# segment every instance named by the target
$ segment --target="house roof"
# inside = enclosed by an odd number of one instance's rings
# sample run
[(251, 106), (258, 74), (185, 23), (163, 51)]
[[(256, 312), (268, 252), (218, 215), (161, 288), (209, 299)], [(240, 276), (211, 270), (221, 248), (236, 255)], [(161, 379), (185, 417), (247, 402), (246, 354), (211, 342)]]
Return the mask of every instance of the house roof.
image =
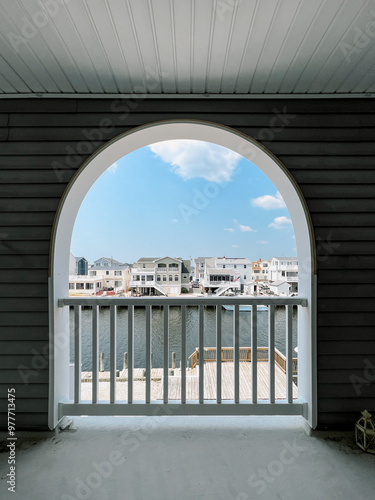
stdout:
[(35, 96), (105, 97), (122, 96), (184, 97), (199, 96), (204, 97), (291, 96), (372, 96), (375, 91), (373, 64), (375, 57), (375, 36), (365, 35), (374, 20), (374, 2), (346, 0), (323, 0), (318, 2), (277, 0), (260, 2), (236, 0), (217, 2), (210, 0), (195, 2), (191, 0), (164, 2), (109, 0), (105, 2), (76, 2), (65, 0), (43, 3), (38, 0), (1, 2), (0, 26), (2, 63), (0, 71), (1, 88), (0, 97)]

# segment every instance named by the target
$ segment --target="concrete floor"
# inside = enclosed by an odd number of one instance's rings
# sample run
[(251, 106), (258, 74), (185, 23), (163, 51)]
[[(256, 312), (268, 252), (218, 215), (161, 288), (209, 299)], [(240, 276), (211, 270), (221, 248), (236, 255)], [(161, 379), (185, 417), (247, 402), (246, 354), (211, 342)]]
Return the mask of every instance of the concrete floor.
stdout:
[(40, 433), (19, 432), (16, 451), (16, 493), (7, 492), (8, 453), (5, 433), (0, 434), (0, 499), (28, 500), (108, 500), (186, 500), (190, 499), (219, 500), (279, 499), (284, 500), (357, 500), (374, 498), (375, 480), (375, 456), (364, 453), (355, 446), (353, 433), (334, 433), (314, 432), (310, 435), (301, 418), (293, 417), (75, 417), (72, 425), (63, 431)]

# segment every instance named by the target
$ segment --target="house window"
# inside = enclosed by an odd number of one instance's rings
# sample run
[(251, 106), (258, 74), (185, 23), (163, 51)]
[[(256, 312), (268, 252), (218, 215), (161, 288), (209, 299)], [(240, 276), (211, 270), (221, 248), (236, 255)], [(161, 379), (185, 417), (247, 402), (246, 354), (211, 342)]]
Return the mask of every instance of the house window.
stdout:
[(237, 268), (237, 265), (234, 265), (234, 268)]
[(264, 262), (263, 267), (268, 267), (268, 265), (269, 264), (265, 263)]
[(164, 263), (159, 263), (158, 266), (158, 268), (166, 268), (166, 264)]
[(96, 276), (97, 274), (97, 272), (95, 271), (89, 271), (89, 276)]
[(115, 287), (120, 287), (122, 285), (121, 281), (115, 281), (114, 284)]
[(106, 271), (106, 275), (109, 275), (111, 273), (108, 271)]
[(83, 290), (84, 288), (84, 283), (76, 283), (76, 290)]
[(86, 283), (86, 288), (85, 286), (86, 290), (93, 289), (93, 283)]
[(173, 280), (173, 276), (171, 275), (169, 275), (169, 281), (172, 281)]
[(135, 280), (133, 281), (139, 281), (140, 279), (140, 275), (135, 275), (133, 279)]
[(159, 275), (157, 275), (157, 281), (160, 282), (161, 280), (161, 276)]
[(145, 282), (145, 275), (142, 275), (141, 277), (141, 281), (144, 282)]
[(101, 267), (101, 263), (99, 261), (96, 265), (99, 267)]
[(285, 271), (282, 271), (282, 276), (285, 277)]
[(70, 290), (75, 288), (75, 284), (73, 283), (69, 283), (69, 288)]
[(177, 273), (175, 276), (175, 281), (179, 281), (177, 280), (179, 279)]
[(122, 276), (122, 271), (114, 271), (114, 275), (117, 276)]
[(243, 279), (246, 280), (246, 275), (244, 275)]
[(246, 269), (246, 263), (244, 266), (244, 269)]
[(255, 274), (260, 273), (260, 270), (254, 270), (254, 272)]
[(163, 275), (163, 281), (166, 281), (166, 275)]
[(172, 264), (169, 264), (169, 269), (172, 270), (178, 270), (178, 264), (174, 263), (170, 263)]
[(96, 284), (96, 288), (100, 288), (100, 284), (98, 281)]
[(147, 281), (153, 281), (154, 280), (154, 276), (152, 275), (147, 275)]
[(102, 264), (106, 267), (108, 267), (108, 262), (104, 262), (104, 264)]
[(225, 264), (221, 267), (224, 269), (226, 267)]

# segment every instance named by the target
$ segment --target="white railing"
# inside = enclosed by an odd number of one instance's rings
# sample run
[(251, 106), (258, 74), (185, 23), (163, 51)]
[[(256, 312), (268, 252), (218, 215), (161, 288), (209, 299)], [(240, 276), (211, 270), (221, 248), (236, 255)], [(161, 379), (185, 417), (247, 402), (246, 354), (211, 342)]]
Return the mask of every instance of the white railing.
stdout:
[[(58, 301), (58, 307), (74, 307), (74, 401), (62, 401), (59, 405), (60, 417), (67, 415), (156, 415), (163, 407), (166, 414), (189, 415), (306, 415), (306, 402), (293, 398), (293, 384), (294, 366), (292, 343), (292, 306), (307, 307), (307, 299), (299, 297), (290, 298), (250, 297), (227, 297), (190, 297), (112, 298), (105, 301), (95, 298), (65, 298)], [(222, 401), (222, 360), (220, 355), (216, 361), (216, 400), (205, 400), (205, 356), (199, 356), (199, 352), (205, 352), (204, 310), (205, 306), (215, 307), (216, 311), (216, 352), (222, 352), (222, 305), (233, 305), (233, 348), (231, 346), (233, 363), (233, 399)], [(172, 403), (169, 394), (169, 336), (169, 306), (179, 306), (181, 316), (181, 335), (180, 400)], [(152, 358), (151, 348), (152, 311), (153, 306), (163, 307), (163, 335), (162, 400), (151, 400), (151, 380)], [(116, 358), (117, 306), (127, 307), (128, 311), (127, 395), (127, 399), (119, 401), (116, 396)], [(81, 401), (81, 338), (81, 306), (92, 307), (92, 394), (91, 401)], [(187, 400), (187, 379), (191, 376), (187, 370), (187, 358), (189, 354), (186, 350), (187, 330), (186, 325), (188, 306), (198, 307), (198, 322), (197, 326), (198, 342), (198, 400)], [(109, 401), (99, 401), (99, 306), (110, 306), (109, 322), (110, 360), (109, 382), (110, 382)], [(135, 401), (133, 396), (134, 388), (134, 355), (135, 307), (145, 308), (145, 349), (146, 357), (144, 373), (145, 397), (143, 401)], [(240, 309), (244, 305), (251, 306), (251, 318), (249, 362), (251, 369), (251, 400), (240, 400), (240, 347)], [(285, 398), (275, 397), (276, 388), (275, 375), (277, 368), (275, 342), (275, 310), (276, 306), (286, 306), (285, 339), (286, 348), (285, 361)], [(258, 401), (258, 351), (263, 350), (258, 345), (258, 314), (268, 314), (268, 340), (267, 353), (268, 361), (268, 399)], [(268, 312), (260, 313), (257, 306), (268, 306)]]

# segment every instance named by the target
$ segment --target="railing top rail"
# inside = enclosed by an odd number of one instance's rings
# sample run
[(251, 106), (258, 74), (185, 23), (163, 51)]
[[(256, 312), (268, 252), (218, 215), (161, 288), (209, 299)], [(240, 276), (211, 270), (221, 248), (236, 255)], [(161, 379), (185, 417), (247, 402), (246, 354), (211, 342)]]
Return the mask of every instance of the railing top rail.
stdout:
[(298, 305), (306, 308), (308, 303), (307, 298), (301, 297), (209, 297), (187, 297), (181, 296), (179, 297), (120, 297), (102, 298), (68, 297), (58, 299), (58, 307), (83, 305), (86, 306), (108, 306), (112, 305), (121, 306), (141, 306), (152, 305), (159, 306), (163, 305), (176, 306), (187, 305), (191, 306), (204, 305), (208, 306), (223, 305), (272, 305), (276, 306), (285, 305)]

